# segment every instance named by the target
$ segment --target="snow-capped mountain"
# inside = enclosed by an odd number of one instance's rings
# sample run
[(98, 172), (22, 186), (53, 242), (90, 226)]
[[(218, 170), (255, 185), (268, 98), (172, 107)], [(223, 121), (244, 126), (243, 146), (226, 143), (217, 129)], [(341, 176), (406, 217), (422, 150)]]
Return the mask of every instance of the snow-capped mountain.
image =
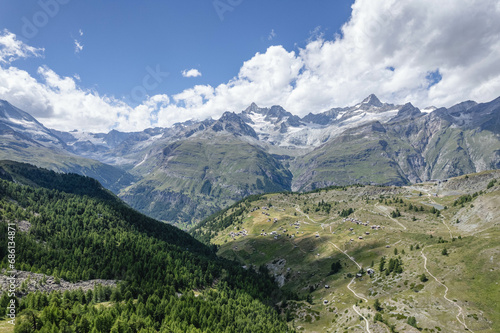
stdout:
[[(423, 112), (411, 104), (395, 105), (381, 102), (375, 95), (371, 95), (356, 105), (309, 114), (302, 118), (292, 114), (280, 106), (260, 107), (254, 104), (239, 112), (227, 111), (219, 119), (193, 120), (176, 124), (168, 128), (154, 128), (132, 133), (113, 131), (106, 133), (64, 132), (47, 129), (28, 114), (3, 101), (0, 105), (0, 158), (9, 158), (62, 170), (74, 170), (79, 173), (94, 176), (116, 192), (133, 207), (159, 219), (189, 225), (249, 194), (286, 190), (303, 191), (326, 186), (358, 183), (401, 184), (437, 179), (486, 170), (500, 168), (500, 98), (488, 103), (464, 102), (449, 108), (426, 108)], [(60, 161), (70, 157), (74, 159), (63, 167), (59, 167)], [(86, 166), (78, 169), (78, 164)]]
[(47, 147), (51, 147), (64, 148), (65, 144), (64, 142), (29, 114), (12, 105), (6, 101), (0, 100), (0, 134), (3, 136), (8, 136), (16, 140), (25, 141)]
[(67, 133), (54, 131), (47, 128), (29, 114), (12, 105), (6, 101), (0, 100), (0, 159), (24, 162), (61, 172), (71, 172), (95, 178), (105, 186), (117, 192), (120, 188), (131, 183), (134, 178), (123, 170), (119, 168), (101, 163), (100, 161), (87, 159), (77, 155), (73, 154), (65, 140), (70, 139), (71, 135)]
[(279, 106), (274, 106), (270, 108), (260, 108), (254, 103), (239, 115), (255, 130), (260, 140), (274, 146), (290, 149), (303, 149), (307, 150), (318, 147), (328, 141), (340, 135), (345, 131), (375, 121), (386, 123), (393, 119), (404, 106), (397, 106), (390, 104), (384, 104), (374, 95), (370, 95), (360, 103), (352, 107), (332, 109), (322, 113), (316, 114), (311, 113), (302, 118), (293, 115)]
[[(395, 118), (405, 105), (399, 106), (383, 103), (374, 95), (370, 95), (360, 103), (351, 107), (333, 109), (317, 114), (311, 113), (302, 118), (292, 114), (278, 105), (267, 108), (262, 108), (253, 103), (246, 109), (238, 113), (226, 112), (217, 120), (208, 119), (204, 121), (190, 121), (176, 124), (170, 128), (156, 128), (134, 133), (123, 133), (114, 130), (108, 133), (63, 132), (51, 131), (56, 135), (62, 138), (71, 150), (78, 154), (93, 158), (97, 158), (110, 163), (120, 163), (115, 153), (118, 150), (122, 152), (121, 156), (144, 149), (159, 142), (184, 139), (192, 136), (203, 135), (205, 131), (231, 133), (256, 139), (262, 145), (267, 145), (272, 152), (277, 151), (281, 148), (294, 151), (294, 155), (299, 155), (318, 147), (340, 135), (348, 129), (355, 128), (376, 121), (384, 124)], [(130, 160), (120, 160), (124, 163)]]

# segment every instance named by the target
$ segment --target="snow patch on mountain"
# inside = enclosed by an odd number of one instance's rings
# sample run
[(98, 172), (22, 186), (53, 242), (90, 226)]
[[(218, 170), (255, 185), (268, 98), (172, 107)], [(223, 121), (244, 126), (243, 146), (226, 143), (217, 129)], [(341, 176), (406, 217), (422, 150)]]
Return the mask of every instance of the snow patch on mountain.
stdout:
[[(328, 117), (329, 121), (327, 124), (320, 124), (303, 119), (299, 122), (300, 126), (292, 126), (287, 123), (289, 116), (281, 117), (270, 117), (267, 113), (269, 109), (259, 107), (253, 104), (240, 114), (255, 131), (261, 141), (265, 142), (273, 146), (294, 149), (308, 149), (315, 148), (320, 146), (329, 140), (336, 137), (349, 129), (361, 126), (371, 122), (378, 121), (385, 124), (397, 115), (401, 107), (388, 104), (382, 104), (375, 95), (370, 95), (361, 103), (351, 108), (339, 109), (333, 109), (324, 113), (324, 117)], [(308, 119), (315, 116), (310, 114)]]
[(426, 113), (430, 113), (438, 109), (436, 108), (438, 107), (431, 106), (429, 107), (427, 107), (421, 110), (421, 112)]
[(103, 137), (96, 137), (96, 134), (89, 132), (85, 132), (73, 131), (75, 132), (70, 132), (73, 137), (75, 138), (75, 142), (73, 142), (69, 145), (73, 145), (78, 142), (89, 142), (95, 145), (107, 146), (107, 143), (105, 142)]
[(0, 100), (0, 123), (15, 132), (23, 136), (36, 141), (41, 145), (48, 147), (63, 148), (65, 143), (55, 136), (46, 128), (33, 117), (27, 113), (15, 107), (6, 101)]

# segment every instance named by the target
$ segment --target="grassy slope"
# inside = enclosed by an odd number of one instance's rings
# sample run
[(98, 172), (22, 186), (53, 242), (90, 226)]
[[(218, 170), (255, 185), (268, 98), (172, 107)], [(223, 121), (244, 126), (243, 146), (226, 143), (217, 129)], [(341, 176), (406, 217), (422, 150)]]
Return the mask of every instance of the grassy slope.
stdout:
[(308, 190), (335, 184), (340, 185), (346, 185), (359, 183), (396, 184), (405, 185), (408, 181), (395, 160), (394, 156), (393, 147), (398, 147), (398, 150), (412, 152), (412, 147), (401, 140), (381, 132), (376, 131), (367, 126), (360, 131), (356, 129), (338, 138), (316, 150), (298, 159), (291, 168), (294, 175), (294, 187), (298, 190)]
[(46, 168), (58, 172), (70, 172), (94, 178), (106, 187), (117, 193), (119, 189), (129, 184), (134, 180), (133, 176), (118, 168), (93, 160), (80, 157), (63, 152), (43, 147), (37, 147), (29, 145), (19, 146), (24, 144), (14, 140), (10, 140), (7, 138), (2, 138), (2, 142), (0, 146), (0, 160), (14, 160), (20, 162), (33, 164), (39, 167)]
[[(453, 206), (453, 202), (463, 193), (485, 190), (490, 178), (500, 178), (500, 172), (487, 172), (466, 178), (462, 177), (440, 185), (429, 184), (400, 188), (363, 187), (299, 195), (275, 194), (263, 196), (260, 200), (244, 203), (249, 209), (238, 216), (231, 216), (231, 212), (240, 209), (243, 205), (238, 205), (219, 217), (241, 221), (213, 234), (212, 242), (220, 246), (219, 254), (248, 264), (259, 265), (276, 263), (280, 259), (287, 260), (284, 266), (274, 265), (275, 272), (286, 277), (284, 288), (296, 291), (305, 299), (311, 286), (318, 287), (311, 295), (314, 300), (312, 305), (306, 302), (289, 302), (295, 325), (307, 332), (342, 332), (350, 328), (356, 332), (363, 332), (365, 325), (351, 307), (360, 300), (347, 287), (351, 279), (347, 277), (347, 273), (356, 274), (358, 267), (332, 244), (337, 245), (366, 269), (374, 262), (375, 275), (372, 279), (366, 276), (353, 282), (351, 288), (368, 301), (355, 308), (369, 319), (371, 330), (385, 332), (384, 324), (374, 322), (373, 301), (378, 298), (382, 304), (384, 318), (400, 332), (412, 332), (412, 328), (406, 324), (407, 317), (414, 316), (424, 332), (460, 332), (465, 329), (456, 318), (459, 312), (457, 305), (464, 309), (464, 323), (475, 332), (500, 332), (500, 306), (498, 302), (500, 295), (499, 255), (500, 191), (499, 183), (463, 206)], [(394, 247), (403, 260), (404, 273), (386, 276), (378, 271), (380, 257), (395, 258)], [(353, 217), (384, 227), (376, 231), (343, 220), (337, 213), (349, 207), (355, 209)], [(427, 269), (449, 288), (448, 297), (452, 303), (443, 298), (446, 289), (427, 274), (429, 281), (422, 283), (418, 277), (424, 272), (424, 259), (420, 250), (415, 250), (416, 243), (422, 248), (428, 259)], [(333, 204), (330, 214), (314, 209), (321, 200)], [(344, 267), (340, 273), (328, 276), (333, 261), (340, 261)], [(248, 236), (231, 238), (229, 231), (248, 230)], [(404, 204), (379, 201), (380, 195), (389, 198), (403, 199)], [(432, 205), (439, 207), (447, 206), (438, 217), (430, 212)], [(409, 203), (425, 207), (423, 212), (408, 211)], [(388, 215), (397, 208), (403, 214), (394, 220)], [(284, 235), (275, 240), (269, 234), (272, 230)], [(259, 209), (251, 212), (252, 208), (266, 206), (272, 205), (270, 211)], [(291, 224), (301, 220), (298, 230)], [(443, 248), (449, 251), (448, 257), (441, 254)], [(267, 222), (275, 218), (279, 218), (277, 223)], [(269, 236), (260, 236), (263, 229)], [(325, 284), (331, 285), (331, 289), (324, 289)], [(329, 300), (328, 306), (323, 304), (323, 300)], [(448, 243), (439, 243), (440, 237)], [(198, 233), (206, 232), (202, 226)], [(357, 240), (363, 234), (364, 240)], [(309, 208), (308, 217), (304, 212)], [(261, 213), (269, 212), (270, 217)], [(451, 240), (459, 236), (463, 239)]]
[(189, 222), (192, 217), (196, 220), (208, 215), (250, 194), (289, 189), (291, 181), (291, 174), (269, 155), (258, 148), (231, 137), (224, 138), (218, 137), (218, 140), (187, 140), (177, 143), (172, 143), (158, 152), (134, 172), (148, 173), (144, 179), (122, 191), (119, 195), (135, 208), (161, 219), (182, 223)]
[(7, 322), (9, 321), (6, 320), (0, 320), (0, 333), (12, 333), (14, 332), (14, 328), (15, 326)]

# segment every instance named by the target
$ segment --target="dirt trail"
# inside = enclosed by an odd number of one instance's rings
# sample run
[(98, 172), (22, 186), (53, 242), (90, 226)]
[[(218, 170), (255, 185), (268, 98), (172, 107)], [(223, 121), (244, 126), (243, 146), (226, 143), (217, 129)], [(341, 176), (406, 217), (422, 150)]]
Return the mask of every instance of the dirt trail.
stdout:
[(329, 241), (330, 245), (331, 244), (338, 250), (345, 255), (353, 262), (357, 265), (360, 270), (362, 267), (359, 263), (355, 261), (355, 259), (351, 256), (348, 255), (346, 251), (342, 251), (337, 245), (332, 242)]
[(391, 245), (393, 247), (401, 242), (401, 240), (398, 241)]
[(454, 238), (452, 232), (452, 231), (448, 225), (446, 223), (444, 218), (442, 217), (441, 216), (442, 222), (445, 225), (449, 231), (450, 237), (450, 239), (453, 239)]
[(449, 289), (446, 285), (441, 282), (428, 270), (427, 265), (427, 260), (428, 260), (424, 253), (424, 249), (422, 247), (421, 254), (424, 259), (424, 268), (427, 273), (439, 284), (445, 288), (444, 298), (450, 303), (459, 309), (459, 312), (456, 317), (459, 323), (463, 325), (465, 329), (473, 333), (475, 333), (469, 328), (468, 328), (465, 322), (465, 317), (463, 308), (456, 303), (452, 300), (450, 300), (447, 296)]
[(297, 204), (295, 208), (295, 209), (303, 215), (307, 217), (307, 219), (308, 219), (312, 222), (316, 224), (319, 223), (315, 221), (309, 217), (309, 215), (303, 212)]
[[(395, 222), (403, 228), (403, 230), (407, 230), (407, 227), (405, 226), (397, 220), (393, 218), (389, 215), (386, 215), (388, 218)], [(386, 210), (385, 210), (378, 206), (378, 203), (376, 203), (375, 206), (375, 208), (382, 212), (383, 214), (387, 214)]]
[(356, 277), (354, 277), (348, 285), (347, 288), (358, 298), (366, 302), (367, 302), (369, 301), (365, 298), (359, 295), (350, 287), (353, 282), (355, 281)]
[(352, 306), (352, 307), (355, 312), (361, 317), (364, 319), (366, 326), (366, 330), (368, 333), (372, 333), (371, 332), (370, 328), (369, 323), (366, 317), (365, 317), (357, 310), (355, 305)]
[[(355, 281), (356, 277), (354, 277), (348, 285), (347, 288), (353, 293), (355, 297), (362, 300), (363, 301), (368, 303), (368, 299), (364, 297), (359, 295), (351, 288), (351, 284)], [(331, 244), (338, 250), (344, 254), (345, 255), (361, 269), (362, 267), (353, 257), (348, 255), (347, 252), (343, 251), (335, 244), (331, 242), (328, 242)], [(364, 319), (366, 326), (366, 332), (371, 333), (369, 323), (367, 319), (357, 310), (356, 305), (351, 306), (355, 312), (361, 317)]]
[[(363, 268), (356, 260), (345, 251), (343, 251), (334, 243), (329, 241), (335, 248), (346, 256), (355, 264), (356, 264), (359, 269)], [(352, 307), (357, 314), (364, 319), (366, 326), (366, 332), (371, 333), (369, 322), (365, 316), (357, 309), (355, 303)], [(355, 281), (356, 277), (354, 277), (348, 285), (347, 288), (353, 293), (355, 297), (363, 301), (368, 303), (368, 299), (364, 298), (364, 297), (359, 295), (351, 288), (351, 284)], [(318, 224), (318, 222), (312, 219), (309, 215), (305, 213), (301, 210), (299, 205), (295, 205), (295, 210), (303, 215), (310, 221), (315, 224)], [(324, 224), (320, 224), (322, 229), (324, 232)], [(406, 231), (406, 227), (405, 227), (397, 221), (395, 222), (399, 223)], [(298, 247), (300, 251), (306, 253), (299, 247)], [(330, 233), (331, 231), (331, 224), (330, 226)], [(307, 222), (303, 222), (307, 224)], [(290, 243), (294, 244), (293, 242)]]
[[(450, 238), (453, 239), (453, 236), (452, 231), (448, 225), (447, 225), (443, 216), (440, 216), (441, 219), (443, 224), (444, 224), (449, 231), (450, 235)], [(433, 200), (431, 195), (429, 193), (429, 199), (433, 204), (438, 205), (440, 204), (437, 203)]]

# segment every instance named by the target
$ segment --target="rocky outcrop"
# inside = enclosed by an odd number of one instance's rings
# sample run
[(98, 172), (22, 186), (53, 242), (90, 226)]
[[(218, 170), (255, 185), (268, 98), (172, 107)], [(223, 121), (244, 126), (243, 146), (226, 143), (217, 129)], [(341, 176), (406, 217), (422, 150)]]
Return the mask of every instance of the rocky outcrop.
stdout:
[[(74, 283), (69, 282), (62, 279), (58, 279), (52, 276), (23, 271), (17, 271), (14, 273), (15, 277), (16, 293), (18, 297), (35, 291), (48, 292), (58, 291), (63, 292), (67, 290), (76, 290), (81, 289), (85, 291), (93, 289), (98, 285), (113, 287), (116, 287), (118, 281), (112, 280), (104, 280), (98, 279), (86, 281), (81, 281)], [(8, 278), (12, 275), (3, 270), (0, 275), (0, 293), (9, 290), (10, 286), (12, 280)]]

